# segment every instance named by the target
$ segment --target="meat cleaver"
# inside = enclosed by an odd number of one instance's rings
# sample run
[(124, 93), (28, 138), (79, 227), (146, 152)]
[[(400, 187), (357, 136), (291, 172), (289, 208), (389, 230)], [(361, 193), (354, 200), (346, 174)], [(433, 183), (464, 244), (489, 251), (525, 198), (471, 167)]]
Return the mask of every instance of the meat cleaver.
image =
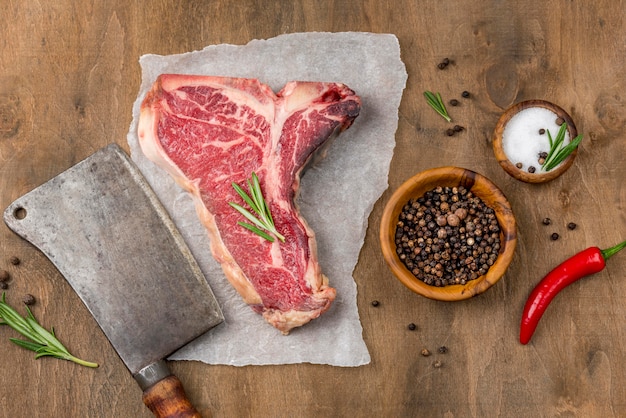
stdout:
[(179, 380), (171, 374), (164, 359), (176, 350), (223, 321), (223, 315), (211, 289), (179, 232), (139, 170), (119, 146), (111, 144), (13, 202), (4, 212), (4, 221), (13, 231), (36, 246), (54, 263), (83, 301), (143, 391), (143, 401), (157, 417), (200, 417), (189, 401)]

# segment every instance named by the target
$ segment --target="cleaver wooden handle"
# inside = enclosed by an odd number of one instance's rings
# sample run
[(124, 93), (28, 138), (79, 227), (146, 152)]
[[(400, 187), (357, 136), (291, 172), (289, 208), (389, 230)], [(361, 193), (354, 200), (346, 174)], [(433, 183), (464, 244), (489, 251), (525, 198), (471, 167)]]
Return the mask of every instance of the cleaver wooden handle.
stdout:
[(188, 399), (180, 381), (175, 375), (170, 375), (157, 383), (143, 392), (143, 402), (154, 414), (158, 418), (201, 418), (201, 416)]
[(202, 418), (198, 411), (195, 409), (189, 400), (179, 379), (171, 373), (167, 365), (164, 360), (160, 360), (145, 367), (133, 376), (143, 391), (143, 402), (153, 413), (158, 418)]

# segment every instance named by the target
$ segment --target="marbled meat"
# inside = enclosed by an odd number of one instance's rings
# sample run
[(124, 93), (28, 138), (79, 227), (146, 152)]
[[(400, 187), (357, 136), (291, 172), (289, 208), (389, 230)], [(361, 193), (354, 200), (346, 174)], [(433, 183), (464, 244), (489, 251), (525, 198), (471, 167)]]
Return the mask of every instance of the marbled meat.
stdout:
[[(297, 327), (307, 323), (329, 309), (337, 294), (319, 267), (315, 235), (298, 211), (294, 201), (299, 188), (301, 171), (313, 154), (339, 132), (349, 127), (360, 112), (360, 98), (344, 84), (317, 82), (289, 82), (277, 95), (266, 85), (252, 79), (164, 74), (159, 77), (142, 103), (138, 131), (140, 145), (145, 155), (169, 173), (177, 183), (193, 196), (197, 212), (210, 237), (212, 254), (221, 265), (226, 277), (249, 306), (284, 334)], [(236, 224), (245, 220), (228, 202), (246, 205), (230, 184), (235, 182), (247, 190), (247, 181), (253, 172), (259, 177), (261, 187), (278, 231), (285, 236), (285, 243), (277, 240), (272, 243)]]

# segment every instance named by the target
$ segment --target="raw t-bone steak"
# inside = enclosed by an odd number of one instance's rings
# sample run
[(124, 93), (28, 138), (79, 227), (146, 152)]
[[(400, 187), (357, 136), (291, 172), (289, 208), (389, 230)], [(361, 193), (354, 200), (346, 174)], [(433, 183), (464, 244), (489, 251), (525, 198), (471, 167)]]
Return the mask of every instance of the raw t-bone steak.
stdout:
[[(140, 145), (146, 156), (168, 172), (194, 198), (197, 212), (210, 237), (212, 254), (221, 265), (227, 278), (253, 310), (263, 315), (267, 321), (285, 334), (295, 327), (303, 325), (328, 310), (336, 294), (318, 264), (315, 235), (293, 204), (299, 188), (301, 170), (314, 153), (336, 133), (349, 127), (360, 112), (360, 98), (345, 85), (337, 83), (307, 82), (290, 82), (277, 94), (257, 80), (251, 79), (166, 74), (159, 77), (142, 103), (138, 131)], [(228, 203), (235, 202), (248, 208), (230, 184), (234, 182), (247, 191), (247, 181), (253, 172), (257, 175), (277, 229), (285, 238), (285, 242), (276, 240), (272, 243), (236, 224), (246, 219)]]

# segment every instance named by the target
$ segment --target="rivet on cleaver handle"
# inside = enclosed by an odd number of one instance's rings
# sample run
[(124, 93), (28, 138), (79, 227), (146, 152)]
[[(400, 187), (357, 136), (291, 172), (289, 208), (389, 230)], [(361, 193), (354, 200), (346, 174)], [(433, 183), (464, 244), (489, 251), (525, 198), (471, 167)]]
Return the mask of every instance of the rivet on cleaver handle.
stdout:
[[(144, 389), (158, 381), (165, 382), (166, 366), (161, 361), (176, 350), (223, 321), (223, 315), (210, 288), (185, 242), (156, 196), (134, 164), (119, 146), (111, 144), (13, 202), (4, 212), (4, 220), (11, 229), (37, 247), (54, 263), (86, 305), (129, 370)], [(159, 373), (152, 373), (155, 366)]]

